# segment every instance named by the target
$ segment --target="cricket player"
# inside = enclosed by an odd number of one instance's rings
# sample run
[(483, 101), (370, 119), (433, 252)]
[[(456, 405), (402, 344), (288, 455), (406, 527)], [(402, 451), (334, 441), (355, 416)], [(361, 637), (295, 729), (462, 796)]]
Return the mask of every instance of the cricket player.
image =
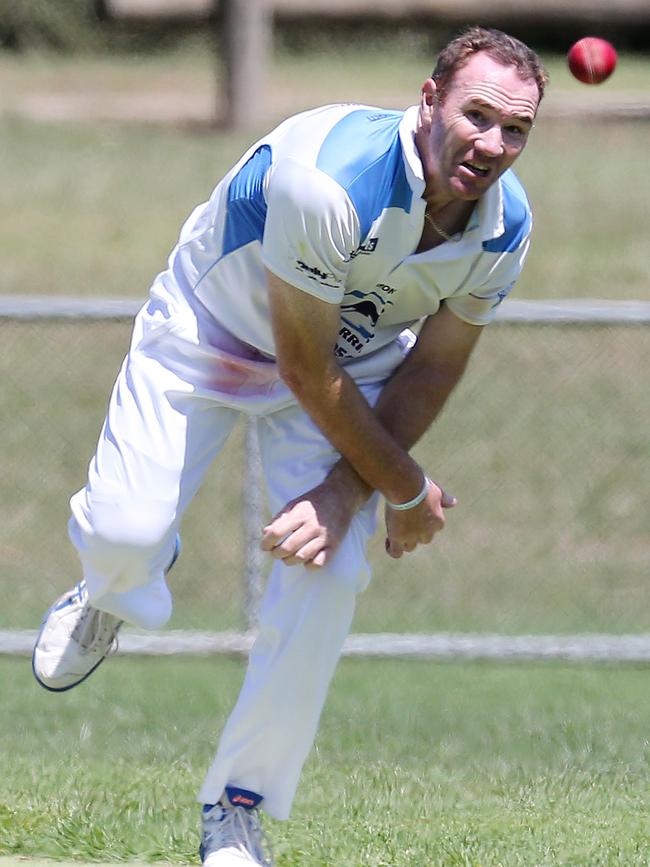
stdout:
[(261, 545), (272, 561), (255, 641), (243, 685), (197, 799), (202, 805), (201, 861), (208, 867), (273, 864), (260, 825), (260, 809), (281, 820), (289, 816), (302, 767), (311, 748), (328, 687), (352, 621), (356, 597), (370, 579), (365, 547), (374, 530), (378, 499), (384, 498), (386, 554), (395, 559), (433, 541), (455, 501), (429, 475), (440, 479), (441, 467), (420, 467), (409, 452), (438, 415), (464, 370), (481, 334), (519, 275), (529, 246), (532, 212), (512, 166), (525, 147), (548, 79), (537, 55), (524, 44), (499, 31), (472, 28), (447, 45), (421, 89), (419, 103), (403, 112), (361, 105), (329, 105), (292, 117), (254, 144), (186, 221), (164, 271), (157, 276), (135, 323), (131, 346), (116, 383), (85, 487), (71, 498), (70, 537), (79, 554), (83, 578), (47, 612), (33, 654), (33, 674), (45, 689), (64, 692), (85, 680), (112, 650), (123, 621), (149, 630), (163, 627), (173, 611), (166, 575), (176, 556), (182, 516), (242, 412), (257, 417), (264, 476), (273, 519), (261, 531)]

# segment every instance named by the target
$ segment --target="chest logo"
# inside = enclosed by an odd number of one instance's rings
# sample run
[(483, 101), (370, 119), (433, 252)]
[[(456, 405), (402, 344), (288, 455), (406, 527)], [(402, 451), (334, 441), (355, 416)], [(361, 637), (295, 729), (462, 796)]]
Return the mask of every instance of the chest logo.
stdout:
[(370, 238), (365, 244), (361, 245), (355, 250), (350, 254), (350, 259), (354, 259), (359, 255), (369, 255), (373, 253), (376, 249), (378, 244), (378, 238)]
[(384, 284), (377, 284), (375, 290), (367, 294), (358, 291), (354, 291), (348, 294), (345, 300), (352, 302), (341, 304), (341, 326), (335, 351), (336, 356), (341, 358), (359, 355), (367, 344), (372, 340), (375, 334), (375, 330), (381, 315), (387, 306), (393, 303), (386, 297), (394, 293), (394, 289)]
[(347, 305), (342, 305), (341, 310), (344, 311), (353, 311), (370, 320), (372, 325), (376, 326), (380, 313), (373, 301), (366, 299), (356, 303)]

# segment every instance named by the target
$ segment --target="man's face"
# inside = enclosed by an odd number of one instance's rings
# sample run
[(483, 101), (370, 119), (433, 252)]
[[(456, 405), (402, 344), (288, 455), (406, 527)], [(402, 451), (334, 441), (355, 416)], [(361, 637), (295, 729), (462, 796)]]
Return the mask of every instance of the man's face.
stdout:
[(433, 103), (429, 159), (431, 177), (427, 177), (427, 188), (434, 187), (436, 195), (457, 200), (470, 201), (479, 198), (517, 158), (524, 148), (533, 123), (539, 100), (537, 84), (533, 79), (523, 80), (514, 67), (501, 65), (483, 52), (472, 56), (466, 65), (456, 72), (440, 102), (437, 98)]

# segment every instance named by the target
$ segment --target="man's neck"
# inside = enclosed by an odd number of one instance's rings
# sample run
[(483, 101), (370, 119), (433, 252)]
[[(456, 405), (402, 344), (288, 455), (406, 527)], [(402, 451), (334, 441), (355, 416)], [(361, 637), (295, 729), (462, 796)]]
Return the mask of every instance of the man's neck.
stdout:
[(438, 246), (465, 230), (475, 206), (477, 202), (453, 200), (436, 209), (436, 204), (427, 202), (423, 231), (418, 248), (418, 252)]

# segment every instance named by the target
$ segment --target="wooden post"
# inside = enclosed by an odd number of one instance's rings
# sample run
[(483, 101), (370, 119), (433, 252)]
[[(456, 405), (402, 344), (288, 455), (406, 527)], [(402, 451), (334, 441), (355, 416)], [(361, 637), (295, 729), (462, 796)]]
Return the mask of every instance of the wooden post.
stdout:
[(228, 128), (244, 130), (259, 127), (259, 119), (256, 108), (269, 86), (269, 74), (272, 45), (272, 17), (271, 0), (220, 0), (222, 28), (222, 40), (226, 79), (225, 86), (226, 103), (223, 121)]

